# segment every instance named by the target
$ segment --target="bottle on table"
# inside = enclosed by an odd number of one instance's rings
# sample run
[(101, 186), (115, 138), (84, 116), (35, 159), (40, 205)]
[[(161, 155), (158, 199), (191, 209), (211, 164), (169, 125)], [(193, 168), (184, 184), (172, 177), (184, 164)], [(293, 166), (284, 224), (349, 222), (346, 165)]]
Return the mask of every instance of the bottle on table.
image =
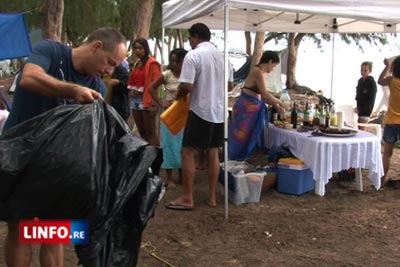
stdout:
[(331, 124), (330, 118), (330, 114), (329, 107), (327, 104), (325, 112), (325, 123), (324, 127), (326, 128), (330, 128), (330, 122)]
[(325, 128), (325, 114), (326, 116), (325, 112), (324, 105), (321, 105), (319, 113), (319, 127), (321, 128)]
[(330, 125), (333, 126), (337, 126), (337, 116), (336, 112), (335, 107), (333, 104), (330, 110)]
[(285, 89), (283, 89), (281, 94), (280, 99), (281, 102), (285, 104), (285, 107), (286, 111), (284, 115), (284, 120), (286, 120), (290, 119), (291, 113), (290, 109), (291, 103), (291, 99), (289, 94), (287, 90)]
[(310, 126), (314, 125), (313, 124), (313, 120), (315, 115), (315, 107), (313, 103), (311, 102), (309, 105), (309, 118)]
[(291, 124), (292, 124), (294, 129), (297, 128), (297, 116), (296, 103), (297, 102), (293, 101), (293, 108), (291, 112)]
[(320, 108), (318, 104), (317, 104), (315, 108), (314, 117), (313, 116), (312, 126), (317, 127), (319, 126), (319, 120), (320, 110), (319, 110)]
[(273, 122), (276, 121), (278, 117), (277, 111), (275, 109), (271, 104), (269, 107), (269, 120), (271, 123), (275, 123)]
[(306, 103), (305, 109), (303, 115), (303, 126), (311, 126), (310, 115), (310, 111), (308, 101)]

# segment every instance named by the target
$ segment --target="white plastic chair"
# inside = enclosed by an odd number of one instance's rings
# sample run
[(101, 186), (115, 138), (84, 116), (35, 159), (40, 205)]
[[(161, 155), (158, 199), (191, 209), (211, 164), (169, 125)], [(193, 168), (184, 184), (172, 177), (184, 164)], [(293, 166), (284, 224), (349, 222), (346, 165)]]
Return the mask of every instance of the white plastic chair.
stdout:
[(371, 133), (377, 136), (379, 139), (380, 141), (382, 138), (382, 128), (380, 124), (370, 123), (358, 123), (358, 126), (360, 130), (363, 130)]
[[(380, 124), (368, 123), (358, 123), (358, 126), (360, 130), (366, 131), (371, 133), (377, 136), (381, 141), (382, 137), (382, 129)], [(362, 179), (361, 168), (356, 168), (355, 171), (355, 176), (356, 186), (359, 191), (363, 191), (363, 184)]]

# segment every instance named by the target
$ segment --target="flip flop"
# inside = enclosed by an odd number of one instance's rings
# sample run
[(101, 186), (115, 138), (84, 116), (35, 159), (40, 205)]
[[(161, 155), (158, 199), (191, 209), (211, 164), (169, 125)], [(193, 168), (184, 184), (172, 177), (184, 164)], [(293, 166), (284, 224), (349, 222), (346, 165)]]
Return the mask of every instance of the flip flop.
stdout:
[(166, 203), (165, 208), (173, 210), (177, 210), (188, 211), (193, 210), (193, 207), (188, 205), (183, 204), (174, 202), (171, 202), (167, 204)]

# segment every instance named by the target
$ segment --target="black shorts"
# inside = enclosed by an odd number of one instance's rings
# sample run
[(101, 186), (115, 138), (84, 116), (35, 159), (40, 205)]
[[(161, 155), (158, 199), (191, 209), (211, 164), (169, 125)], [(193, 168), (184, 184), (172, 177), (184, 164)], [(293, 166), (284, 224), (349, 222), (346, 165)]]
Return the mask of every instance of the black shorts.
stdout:
[(201, 118), (191, 111), (189, 112), (183, 136), (182, 147), (187, 147), (199, 149), (217, 148), (223, 146), (224, 132), (224, 123), (214, 123), (206, 121)]

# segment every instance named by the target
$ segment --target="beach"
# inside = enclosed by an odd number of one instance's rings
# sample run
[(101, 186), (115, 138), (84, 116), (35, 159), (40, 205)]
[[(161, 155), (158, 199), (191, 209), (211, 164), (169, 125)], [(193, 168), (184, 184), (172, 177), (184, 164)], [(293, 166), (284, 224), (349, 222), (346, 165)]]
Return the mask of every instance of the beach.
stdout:
[[(261, 195), (260, 202), (240, 205), (229, 204), (229, 218), (225, 219), (224, 198), (220, 195), (217, 208), (211, 208), (206, 205), (207, 193), (207, 172), (203, 170), (197, 172), (195, 180), (195, 208), (191, 211), (177, 211), (167, 210), (164, 205), (179, 196), (181, 188), (168, 189), (166, 194), (158, 205), (154, 216), (147, 225), (142, 237), (142, 246), (137, 267), (179, 266), (184, 267), (213, 267), (294, 266), (398, 266), (397, 254), (400, 243), (400, 212), (398, 208), (400, 201), (400, 190), (386, 187), (378, 191), (372, 186), (367, 176), (367, 172), (363, 171), (364, 192), (356, 191), (355, 182), (345, 182), (332, 178), (326, 187), (326, 194), (323, 198), (310, 192), (300, 196), (282, 194), (272, 189)], [(67, 245), (65, 249), (65, 266), (70, 267), (78, 265), (73, 246)], [(395, 150), (389, 175), (390, 179), (400, 179), (397, 167), (400, 160), (400, 150)], [(0, 223), (0, 240), (5, 240), (6, 228), (5, 223)], [(255, 162), (264, 162), (266, 154), (257, 154), (251, 160)], [(3, 253), (0, 253), (0, 266), (5, 266)], [(35, 261), (32, 267), (38, 267), (37, 257), (32, 257)], [(0, 251), (4, 251), (4, 242), (0, 243)], [(36, 245), (33, 252), (38, 256), (38, 250)], [(166, 266), (161, 259), (171, 264)]]

